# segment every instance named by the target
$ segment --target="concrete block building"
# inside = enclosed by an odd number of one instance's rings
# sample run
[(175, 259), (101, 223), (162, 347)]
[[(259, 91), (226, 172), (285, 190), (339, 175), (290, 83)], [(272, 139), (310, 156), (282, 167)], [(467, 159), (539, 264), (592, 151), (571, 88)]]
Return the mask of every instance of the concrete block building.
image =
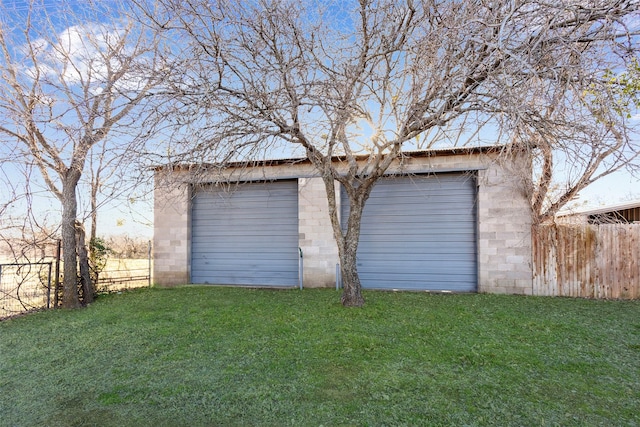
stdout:
[[(374, 289), (531, 294), (532, 286), (531, 247), (531, 210), (522, 183), (522, 170), (528, 170), (527, 160), (516, 152), (506, 155), (494, 147), (413, 152), (398, 159), (374, 188), (364, 210), (357, 264), (363, 287)], [(157, 168), (155, 173), (154, 240), (154, 283), (163, 286), (194, 283), (284, 287), (335, 287), (339, 259), (330, 221), (324, 183), (309, 161), (287, 159), (261, 162), (249, 167), (210, 168), (195, 179), (187, 165)], [(345, 219), (348, 214), (348, 200), (336, 181), (340, 216)]]

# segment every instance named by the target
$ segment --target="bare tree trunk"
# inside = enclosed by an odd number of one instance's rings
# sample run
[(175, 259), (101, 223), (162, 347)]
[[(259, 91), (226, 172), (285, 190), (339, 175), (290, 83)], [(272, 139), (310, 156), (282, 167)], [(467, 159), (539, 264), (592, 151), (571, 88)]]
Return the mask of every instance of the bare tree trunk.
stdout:
[(357, 269), (357, 252), (359, 241), (361, 221), (364, 205), (371, 191), (369, 187), (356, 189), (356, 197), (350, 197), (350, 204), (349, 217), (341, 219), (347, 222), (347, 229), (344, 233), (338, 214), (336, 187), (332, 174), (325, 174), (323, 178), (327, 195), (330, 217), (335, 238), (338, 248), (343, 287), (343, 293), (341, 297), (341, 303), (346, 307), (362, 307), (365, 302), (361, 292), (361, 284)]
[(338, 244), (341, 268), (341, 272), (343, 283), (343, 292), (341, 299), (343, 306), (350, 307), (359, 307), (364, 305), (364, 299), (361, 292), (361, 284), (357, 268), (357, 250), (359, 245), (359, 241), (361, 222), (364, 205), (366, 198), (357, 197), (359, 198), (350, 198), (350, 205), (349, 216), (347, 220), (347, 229), (342, 241), (342, 245)]
[(361, 284), (357, 269), (357, 245), (348, 243), (340, 252), (340, 267), (343, 284), (343, 293), (341, 297), (341, 303), (347, 307), (358, 307), (363, 306), (365, 302), (361, 292)]
[(82, 292), (83, 298), (82, 303), (85, 305), (92, 303), (94, 299), (95, 292), (90, 273), (89, 260), (85, 239), (86, 235), (83, 224), (76, 220), (76, 228), (77, 250), (79, 262), (80, 277), (80, 281), (82, 288)]
[(77, 254), (76, 231), (75, 226), (77, 211), (76, 187), (81, 173), (71, 168), (67, 173), (63, 182), (62, 197), (62, 221), (61, 226), (63, 257), (63, 293), (62, 306), (66, 308), (75, 308), (80, 306), (80, 302), (78, 297), (77, 280)]

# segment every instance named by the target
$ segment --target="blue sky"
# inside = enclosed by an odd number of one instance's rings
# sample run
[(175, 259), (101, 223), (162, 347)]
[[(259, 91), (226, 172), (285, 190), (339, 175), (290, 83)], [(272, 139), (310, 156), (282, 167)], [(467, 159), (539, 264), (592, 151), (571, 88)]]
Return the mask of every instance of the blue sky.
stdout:
[[(149, 193), (150, 186), (138, 190), (135, 194), (126, 196), (114, 202), (106, 204), (100, 211), (99, 220), (99, 226), (100, 234), (121, 234), (125, 233), (135, 236), (150, 237), (153, 231), (149, 224), (152, 222), (152, 200)], [(612, 204), (633, 199), (640, 199), (640, 182), (625, 172), (619, 172), (607, 177), (580, 192), (580, 199), (574, 203), (583, 206), (597, 206), (605, 204)], [(59, 212), (58, 202), (55, 198), (39, 196), (43, 185), (34, 179), (34, 188), (39, 190), (35, 194), (38, 211), (42, 213), (48, 212), (52, 214)], [(60, 11), (59, 4), (56, 0), (45, 0), (41, 2), (44, 8), (59, 18), (60, 31), (65, 29), (68, 22)], [(27, 2), (14, 0), (2, 0), (2, 4), (12, 7), (17, 13), (21, 14), (27, 11)], [(69, 3), (78, 9), (87, 3), (83, 1), (78, 0)], [(11, 171), (7, 165), (2, 164), (3, 171), (9, 174), (16, 173)], [(81, 196), (80, 203), (86, 210), (88, 201)], [(97, 4), (107, 4), (112, 2), (98, 0)], [(145, 174), (151, 173), (144, 170)], [(134, 202), (130, 203), (132, 198)]]

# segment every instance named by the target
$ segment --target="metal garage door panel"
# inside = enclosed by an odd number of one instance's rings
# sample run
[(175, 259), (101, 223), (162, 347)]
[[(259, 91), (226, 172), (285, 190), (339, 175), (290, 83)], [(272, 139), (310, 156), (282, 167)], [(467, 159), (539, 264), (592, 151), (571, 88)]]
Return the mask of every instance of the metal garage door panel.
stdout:
[[(376, 289), (443, 290), (463, 292), (477, 291), (476, 220), (476, 193), (475, 178), (466, 174), (440, 174), (427, 176), (409, 176), (384, 178), (375, 186), (364, 209), (358, 253), (358, 270), (363, 287)], [(343, 219), (348, 215), (348, 199), (343, 192)]]
[(227, 191), (212, 186), (198, 190), (195, 194), (192, 206), (192, 251), (191, 282), (241, 285), (294, 286), (298, 284), (298, 202), (296, 181), (277, 181), (265, 183), (246, 183)]

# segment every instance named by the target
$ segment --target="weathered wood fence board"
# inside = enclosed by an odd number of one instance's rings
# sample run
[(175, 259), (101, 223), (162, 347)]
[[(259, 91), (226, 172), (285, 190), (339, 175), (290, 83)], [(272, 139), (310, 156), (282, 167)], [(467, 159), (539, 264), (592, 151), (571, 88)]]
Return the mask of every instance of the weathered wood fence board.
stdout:
[(532, 231), (533, 257), (533, 295), (540, 295), (621, 299), (635, 299), (640, 297), (640, 224), (620, 224), (586, 225), (547, 225), (535, 227)]

